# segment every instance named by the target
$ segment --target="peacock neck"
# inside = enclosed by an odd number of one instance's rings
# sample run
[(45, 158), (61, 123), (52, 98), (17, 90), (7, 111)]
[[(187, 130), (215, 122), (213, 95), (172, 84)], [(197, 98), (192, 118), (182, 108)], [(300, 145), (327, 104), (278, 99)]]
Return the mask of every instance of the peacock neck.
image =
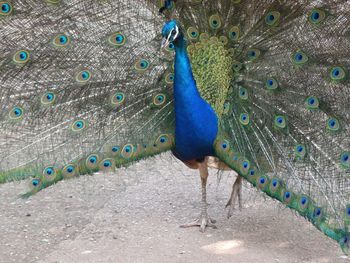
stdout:
[(188, 56), (186, 42), (182, 36), (174, 42), (175, 48), (175, 65), (174, 90), (175, 112), (175, 153), (178, 158), (182, 160), (191, 160), (209, 156), (214, 154), (213, 145), (215, 139), (218, 131), (218, 120), (216, 114), (209, 104), (200, 96), (192, 71), (190, 60)]
[(192, 71), (190, 60), (187, 53), (187, 44), (185, 39), (182, 36), (174, 43), (175, 47), (175, 67), (174, 65), (175, 71), (174, 92), (175, 100), (181, 101), (184, 100), (192, 99), (196, 98), (201, 99), (200, 94), (197, 88)]

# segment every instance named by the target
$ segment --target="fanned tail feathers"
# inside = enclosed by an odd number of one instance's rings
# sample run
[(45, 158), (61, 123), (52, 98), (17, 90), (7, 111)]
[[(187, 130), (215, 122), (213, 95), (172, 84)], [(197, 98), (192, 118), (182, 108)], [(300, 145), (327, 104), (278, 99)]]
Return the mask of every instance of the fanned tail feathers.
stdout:
[(1, 2), (3, 10), (10, 8), (9, 15), (0, 15), (0, 46), (1, 104), (0, 127), (1, 131), (0, 146), (1, 169), (0, 178), (1, 182), (34, 176), (31, 184), (34, 192), (62, 179), (103, 169), (107, 169), (159, 153), (171, 149), (173, 145), (173, 125), (174, 125), (171, 69), (168, 70), (172, 56), (170, 51), (160, 52), (159, 27), (162, 23), (155, 5), (147, 3), (140, 8), (139, 1), (77, 1), (70, 2), (58, 1), (56, 3), (47, 1), (33, 2), (29, 1)]
[[(220, 102), (223, 109), (218, 112), (221, 117), (220, 133), (215, 145), (216, 153), (220, 159), (259, 189), (297, 212), (309, 220), (324, 233), (339, 242), (345, 253), (349, 248), (350, 204), (350, 153), (349, 126), (350, 120), (349, 59), (346, 55), (349, 47), (350, 4), (340, 1), (198, 1), (192, 0), (177, 4), (178, 11), (173, 16), (182, 22), (189, 44), (188, 51), (191, 57), (193, 71), (200, 93), (217, 111), (216, 102)], [(229, 62), (231, 72), (226, 70)], [(226, 101), (223, 105), (222, 95)]]
[(167, 18), (179, 19), (189, 45), (187, 50), (191, 59), (193, 73), (202, 97), (212, 105), (220, 119), (220, 133), (214, 146), (218, 158), (263, 192), (294, 210), (309, 220), (324, 233), (339, 242), (346, 253), (349, 247), (350, 209), (350, 119), (349, 58), (347, 54), (350, 47), (350, 3), (341, 0), (305, 1), (266, 0), (258, 1), (226, 0), (143, 1), (129, 0), (107, 1), (48, 1), (36, 2), (21, 0), (13, 3), (1, 2), (0, 29), (0, 88), (2, 111), (0, 117), (1, 136), (0, 141), (0, 182), (35, 175), (32, 183), (34, 190), (43, 188), (63, 178), (126, 164), (174, 148), (174, 110), (172, 93), (173, 71), (172, 60), (174, 45), (161, 52), (159, 34), (163, 19), (159, 14), (159, 7)]

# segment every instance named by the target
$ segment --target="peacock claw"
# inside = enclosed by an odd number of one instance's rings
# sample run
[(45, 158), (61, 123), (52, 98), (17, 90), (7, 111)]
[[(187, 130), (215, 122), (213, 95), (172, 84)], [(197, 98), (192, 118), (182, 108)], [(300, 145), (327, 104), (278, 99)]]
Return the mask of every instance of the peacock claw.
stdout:
[(238, 176), (232, 187), (232, 189), (231, 196), (226, 205), (225, 208), (229, 207), (229, 212), (228, 210), (227, 218), (230, 218), (233, 214), (233, 210), (234, 212), (235, 208), (236, 199), (238, 199), (238, 204), (240, 212), (242, 209), (241, 195), (242, 189), (242, 177), (238, 175)]
[(217, 229), (216, 224), (215, 226), (216, 220), (210, 218), (209, 216), (201, 215), (200, 218), (199, 218), (193, 222), (181, 225), (180, 226), (181, 228), (198, 227), (199, 227), (200, 232), (205, 232), (206, 227), (212, 227), (213, 229)]

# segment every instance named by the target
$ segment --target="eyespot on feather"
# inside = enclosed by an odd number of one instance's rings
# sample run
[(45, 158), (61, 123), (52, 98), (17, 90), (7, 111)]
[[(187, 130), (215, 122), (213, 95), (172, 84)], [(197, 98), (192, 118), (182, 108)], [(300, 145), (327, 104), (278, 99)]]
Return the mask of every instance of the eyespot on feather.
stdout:
[(281, 14), (277, 11), (272, 11), (268, 13), (267, 13), (265, 17), (265, 23), (269, 26), (276, 26), (280, 19)]
[(198, 40), (199, 34), (199, 32), (197, 28), (191, 26), (191, 28), (190, 26), (187, 30), (187, 35), (189, 39), (193, 41)]
[(67, 165), (63, 167), (62, 172), (62, 176), (65, 178), (70, 178), (74, 177), (78, 175), (78, 171), (77, 167), (73, 164), (67, 164)]
[(314, 97), (315, 96), (311, 96), (306, 99), (305, 104), (307, 108), (307, 109), (312, 110), (318, 109), (319, 107), (319, 102), (318, 98)]
[(13, 57), (13, 61), (17, 64), (22, 65), (20, 64), (24, 64), (28, 62), (30, 58), (30, 55), (28, 51), (24, 50), (20, 50), (16, 52)]
[(308, 15), (308, 21), (313, 24), (316, 25), (318, 25), (325, 20), (326, 16), (326, 12), (318, 8), (315, 8), (311, 10)]
[(283, 129), (286, 128), (287, 124), (286, 117), (281, 115), (276, 115), (274, 119), (274, 126), (277, 128)]
[(7, 16), (11, 14), (13, 10), (11, 3), (6, 1), (0, 1), (0, 16)]
[(340, 156), (340, 158), (341, 166), (345, 169), (349, 169), (350, 167), (350, 152), (348, 151), (343, 152)]
[(277, 80), (274, 78), (268, 78), (265, 83), (265, 85), (266, 89), (271, 90), (276, 90), (279, 86)]
[(51, 92), (47, 92), (43, 94), (40, 100), (41, 104), (45, 106), (49, 106), (54, 104), (56, 101), (57, 97), (55, 93)]
[(238, 41), (240, 37), (241, 31), (240, 33), (240, 28), (237, 26), (233, 26), (229, 29), (228, 34), (228, 36), (231, 41)]
[(346, 72), (344, 68), (340, 66), (335, 66), (337, 67), (333, 67), (330, 71), (330, 76), (333, 81), (340, 81), (344, 80), (347, 76)]
[(309, 59), (307, 55), (305, 55), (307, 54), (301, 51), (302, 50), (298, 50), (292, 55), (291, 59), (294, 65), (298, 66), (302, 66), (307, 63)]
[(339, 121), (335, 118), (329, 118), (327, 121), (326, 126), (329, 131), (335, 132), (340, 130), (340, 125)]
[(108, 37), (108, 42), (112, 45), (119, 48), (120, 47), (124, 46), (126, 42), (126, 38), (124, 34), (121, 32), (118, 32), (114, 33)]
[(71, 126), (72, 131), (75, 132), (80, 132), (86, 129), (88, 125), (86, 121), (84, 120), (76, 120), (76, 122), (75, 120)]
[(42, 184), (42, 179), (40, 178), (34, 178), (30, 180), (29, 183), (29, 187), (32, 192), (36, 192), (40, 191)]
[(242, 125), (247, 126), (250, 122), (250, 118), (248, 114), (246, 113), (241, 113), (240, 116), (239, 121)]
[(91, 79), (92, 75), (90, 71), (88, 70), (83, 70), (77, 73), (75, 78), (77, 82), (82, 84), (87, 82)]
[(150, 65), (149, 61), (148, 61), (145, 59), (140, 59), (136, 61), (135, 66), (134, 66), (137, 72), (142, 72), (146, 71), (149, 67)]
[(87, 168), (93, 170), (97, 169), (100, 161), (100, 158), (98, 154), (93, 154), (89, 155), (86, 159), (85, 164)]
[(60, 35), (56, 35), (53, 40), (53, 44), (58, 47), (65, 47), (69, 45), (70, 43), (70, 39), (67, 35), (63, 34), (58, 34)]
[(53, 166), (50, 166), (46, 167), (43, 171), (43, 175), (46, 180), (51, 181), (55, 180), (56, 176), (57, 176), (57, 172), (55, 168)]
[(16, 106), (12, 108), (9, 112), (9, 118), (12, 120), (19, 120), (23, 119), (24, 115), (24, 111), (23, 108), (19, 107), (20, 106)]
[(107, 171), (112, 171), (114, 170), (116, 165), (115, 166), (115, 161), (111, 158), (105, 158), (107, 159), (103, 159), (99, 164), (99, 166), (100, 170)]
[(247, 52), (247, 56), (248, 60), (253, 62), (254, 61), (255, 61), (260, 57), (261, 53), (261, 51), (257, 49), (253, 48), (251, 50), (250, 48)]
[(307, 151), (305, 146), (301, 144), (299, 144), (295, 146), (294, 149), (295, 156), (297, 160), (301, 160), (305, 158)]
[(217, 15), (214, 15), (210, 16), (209, 21), (209, 25), (212, 29), (216, 30), (220, 28), (222, 25), (221, 19), (219, 15), (215, 14)]
[(153, 104), (158, 107), (160, 107), (164, 105), (166, 103), (167, 97), (165, 94), (161, 93), (157, 94), (153, 97)]
[(131, 144), (127, 144), (122, 148), (121, 155), (122, 157), (126, 159), (128, 159), (132, 157), (134, 152), (134, 146)]
[(239, 91), (239, 98), (242, 100), (247, 100), (248, 98), (248, 90), (246, 88), (240, 87), (238, 93)]
[(110, 99), (112, 106), (117, 107), (125, 103), (125, 94), (122, 92), (117, 92), (113, 94)]

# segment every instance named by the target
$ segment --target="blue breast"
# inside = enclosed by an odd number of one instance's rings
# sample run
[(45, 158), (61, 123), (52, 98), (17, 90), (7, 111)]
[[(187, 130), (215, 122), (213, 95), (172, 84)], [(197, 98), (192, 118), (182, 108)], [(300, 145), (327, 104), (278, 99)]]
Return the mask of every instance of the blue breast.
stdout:
[(197, 89), (195, 81), (192, 72), (190, 61), (187, 54), (185, 41), (181, 37), (175, 44), (175, 49), (176, 53), (175, 58), (175, 71), (174, 88), (175, 110), (175, 116), (176, 120), (175, 127), (175, 153), (178, 158), (182, 160), (191, 160), (201, 158), (205, 156), (209, 156), (214, 155), (213, 145), (218, 132), (218, 118), (215, 112), (208, 102), (202, 99)]

